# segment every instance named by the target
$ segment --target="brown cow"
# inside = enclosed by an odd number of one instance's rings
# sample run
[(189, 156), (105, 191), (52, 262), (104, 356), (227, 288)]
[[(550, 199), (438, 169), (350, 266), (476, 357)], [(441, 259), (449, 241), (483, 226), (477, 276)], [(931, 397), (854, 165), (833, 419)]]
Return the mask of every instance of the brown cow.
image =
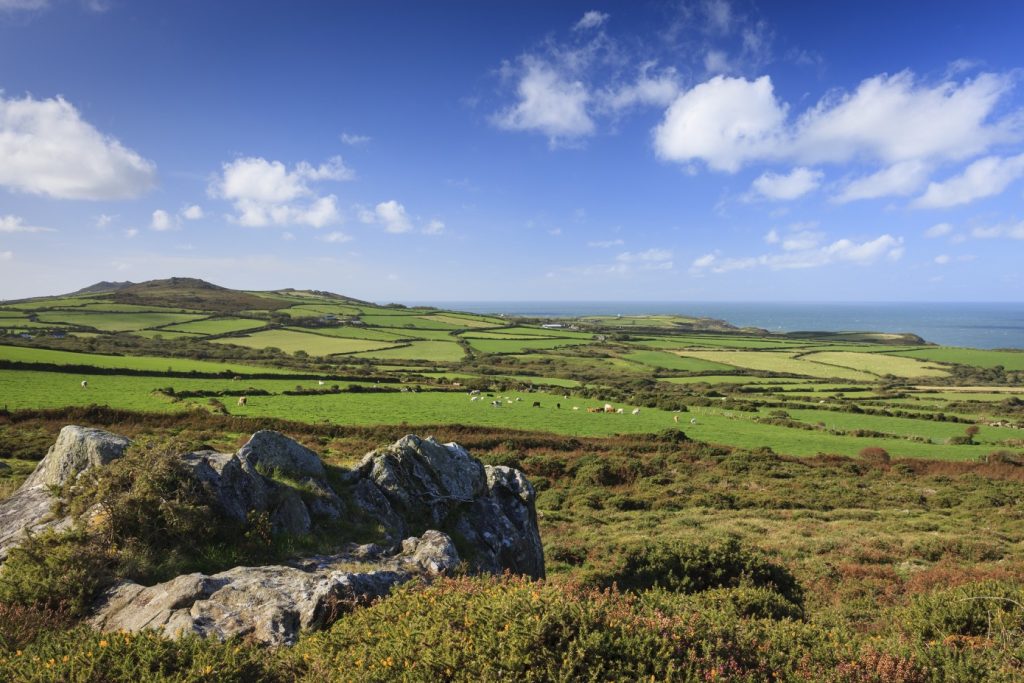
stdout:
[(599, 407), (588, 407), (587, 410), (588, 413), (602, 413), (603, 409)]

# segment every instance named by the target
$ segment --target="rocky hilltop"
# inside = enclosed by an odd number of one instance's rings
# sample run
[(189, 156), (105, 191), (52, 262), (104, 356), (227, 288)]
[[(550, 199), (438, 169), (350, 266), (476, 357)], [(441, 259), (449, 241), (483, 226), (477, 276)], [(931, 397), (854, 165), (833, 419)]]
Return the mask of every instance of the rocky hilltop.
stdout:
[[(275, 535), (309, 535), (345, 519), (372, 520), (380, 531), (379, 543), (340, 545), (333, 554), (299, 557), (276, 565), (236, 567), (212, 574), (189, 573), (149, 587), (126, 579), (106, 589), (94, 607), (92, 623), (105, 630), (157, 629), (172, 637), (188, 633), (223, 638), (239, 635), (270, 644), (293, 644), (300, 631), (325, 627), (342, 607), (381, 596), (402, 581), (448, 573), (460, 566), (471, 571), (493, 573), (508, 571), (538, 578), (544, 577), (544, 559), (536, 519), (534, 489), (519, 471), (503, 466), (485, 466), (457, 444), (410, 436), (367, 454), (355, 469), (328, 469), (314, 452), (280, 433), (260, 430), (234, 454), (205, 450), (178, 455), (190, 476), (214, 500), (217, 517), (210, 524), (245, 523), (254, 513), (266, 516)], [(123, 457), (131, 441), (98, 429), (67, 425), (24, 485), (0, 506), (0, 561), (29, 534), (48, 528), (68, 529), (104, 512), (90, 509), (76, 517), (59, 513), (54, 494), (81, 475)]]

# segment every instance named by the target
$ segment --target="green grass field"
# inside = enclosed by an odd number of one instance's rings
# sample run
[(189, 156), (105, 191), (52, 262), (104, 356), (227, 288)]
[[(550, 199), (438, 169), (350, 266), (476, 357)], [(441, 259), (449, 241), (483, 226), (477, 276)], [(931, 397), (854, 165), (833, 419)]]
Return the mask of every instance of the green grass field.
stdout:
[(249, 348), (268, 348), (273, 347), (292, 354), (301, 351), (313, 356), (327, 356), (337, 354), (345, 354), (387, 348), (394, 343), (371, 340), (327, 336), (289, 330), (276, 329), (257, 332), (249, 335), (214, 339), (213, 343), (237, 345)]
[(628, 344), (663, 349), (714, 348), (755, 349), (777, 349), (800, 348), (806, 346), (807, 342), (782, 339), (769, 339), (738, 336), (694, 335), (681, 335), (670, 337), (647, 337), (631, 340)]
[(794, 357), (793, 352), (768, 351), (679, 351), (679, 355), (746, 369), (808, 376), (828, 379), (835, 378), (859, 381), (877, 381), (877, 376), (868, 373), (840, 367), (826, 365)]
[(174, 313), (115, 313), (93, 312), (51, 312), (39, 314), (38, 319), (42, 322), (52, 322), (93, 328), (100, 331), (109, 332), (132, 331), (197, 320), (206, 316), (201, 315)]
[(293, 331), (332, 337), (369, 340), (396, 343), (404, 343), (417, 333), (413, 331), (405, 331), (389, 330), (378, 328), (368, 328), (349, 326), (341, 326), (339, 327), (304, 328), (285, 328)]
[(413, 341), (406, 346), (354, 354), (358, 357), (385, 360), (419, 360), (439, 362), (452, 362), (462, 360), (465, 355), (462, 348), (455, 341)]
[(924, 362), (911, 358), (906, 358), (885, 354), (878, 354), (842, 351), (827, 351), (801, 355), (801, 359), (853, 369), (858, 369), (878, 375), (890, 375), (909, 378), (942, 377), (949, 375), (948, 370), (934, 364)]
[(218, 362), (150, 356), (119, 356), (71, 352), (15, 346), (0, 345), (0, 359), (28, 363), (41, 363), (59, 365), (91, 366), (104, 369), (123, 369), (160, 372), (165, 371), (184, 372), (219, 373), (229, 370), (238, 375), (253, 374), (293, 374), (293, 372), (285, 369), (252, 365), (239, 362)]
[(532, 350), (543, 350), (580, 345), (589, 343), (588, 341), (573, 339), (545, 338), (537, 338), (530, 340), (522, 340), (478, 339), (470, 338), (466, 340), (475, 351), (482, 353), (507, 354), (517, 354)]
[(696, 372), (730, 370), (729, 365), (693, 358), (684, 357), (664, 351), (637, 351), (622, 355), (625, 359), (655, 368), (683, 372)]
[(172, 331), (195, 333), (207, 335), (215, 335), (232, 333), (266, 326), (266, 321), (241, 318), (225, 318), (223, 319), (210, 319), (184, 323), (167, 326), (161, 329)]
[(983, 350), (963, 348), (945, 347), (938, 347), (895, 352), (899, 355), (924, 360), (947, 363), (955, 363), (986, 368), (991, 368), (1001, 365), (1007, 370), (1024, 371), (1024, 352)]

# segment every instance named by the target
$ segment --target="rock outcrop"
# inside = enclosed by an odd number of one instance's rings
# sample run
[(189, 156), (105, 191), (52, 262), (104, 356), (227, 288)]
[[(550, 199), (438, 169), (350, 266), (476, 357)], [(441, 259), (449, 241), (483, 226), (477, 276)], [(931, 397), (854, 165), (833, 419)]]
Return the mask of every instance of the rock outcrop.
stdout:
[(293, 644), (301, 631), (320, 628), (329, 623), (347, 604), (364, 602), (387, 594), (392, 587), (415, 576), (432, 576), (450, 571), (459, 563), (458, 555), (449, 537), (438, 531), (428, 531), (423, 537), (405, 539), (400, 553), (387, 556), (378, 545), (359, 546), (336, 556), (311, 559), (288, 566), (238, 567), (212, 575), (197, 573), (179, 576), (170, 581), (149, 587), (130, 582), (121, 583), (106, 592), (93, 620), (94, 625), (103, 630), (128, 630), (157, 629), (175, 637), (186, 633), (223, 639), (240, 636), (271, 645)]
[(0, 502), (0, 563), (4, 560), (12, 547), (18, 544), (26, 532), (36, 532), (48, 527), (60, 528), (70, 524), (70, 520), (55, 518), (50, 512), (54, 501), (51, 493), (52, 487), (59, 487), (91, 468), (105, 465), (122, 456), (130, 441), (125, 438), (100, 430), (70, 425), (63, 428), (54, 444), (20, 488), (10, 497)]
[[(292, 643), (301, 629), (316, 629), (329, 622), (339, 606), (383, 596), (395, 585), (416, 576), (429, 577), (449, 572), (461, 563), (471, 570), (494, 573), (509, 571), (541, 579), (544, 575), (543, 552), (537, 526), (534, 490), (521, 472), (510, 468), (485, 466), (456, 444), (408, 435), (390, 446), (368, 453), (356, 469), (329, 471), (314, 452), (277, 432), (259, 431), (234, 455), (204, 450), (180, 456), (211, 496), (223, 520), (246, 525), (255, 513), (266, 513), (275, 534), (307, 535), (336, 524), (371, 525), (382, 530), (382, 544), (343, 547), (338, 554), (298, 559), (283, 565), (233, 568), (216, 574), (187, 574), (149, 588), (127, 580), (107, 590), (98, 604), (93, 621), (100, 629), (159, 629), (169, 635), (190, 633), (221, 638), (241, 635), (274, 645)], [(28, 530), (70, 526), (75, 520), (53, 518), (51, 491), (89, 469), (102, 466), (123, 455), (129, 440), (100, 430), (71, 426), (63, 428), (57, 441), (21, 489), (0, 505), (0, 561)]]

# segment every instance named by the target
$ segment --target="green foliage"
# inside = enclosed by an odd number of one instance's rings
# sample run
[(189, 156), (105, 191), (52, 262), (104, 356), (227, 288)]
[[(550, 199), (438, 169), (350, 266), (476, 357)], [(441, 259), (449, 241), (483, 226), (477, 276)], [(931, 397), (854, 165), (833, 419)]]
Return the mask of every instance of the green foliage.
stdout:
[(85, 614), (98, 591), (113, 581), (116, 559), (112, 550), (104, 547), (86, 532), (79, 530), (63, 533), (48, 530), (28, 537), (19, 546), (12, 549), (0, 573), (0, 602), (40, 609), (65, 610), (71, 615), (80, 616)]

